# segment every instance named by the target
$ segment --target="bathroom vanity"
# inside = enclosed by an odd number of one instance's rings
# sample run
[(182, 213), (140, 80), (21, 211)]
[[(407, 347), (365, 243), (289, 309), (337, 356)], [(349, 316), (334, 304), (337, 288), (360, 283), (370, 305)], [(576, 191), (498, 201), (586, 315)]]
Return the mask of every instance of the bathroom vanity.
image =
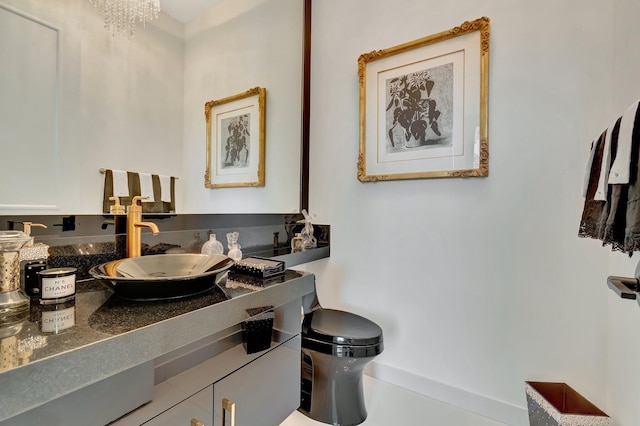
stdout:
[[(92, 281), (79, 283), (75, 304), (61, 306), (56, 312), (32, 305), (31, 317), (12, 330), (5, 327), (0, 338), (2, 358), (0, 366), (1, 396), (0, 425), (95, 425), (112, 423), (116, 425), (221, 425), (223, 416), (235, 416), (236, 424), (253, 425), (277, 425), (299, 406), (301, 305), (315, 296), (314, 275), (288, 270), (279, 278), (260, 285), (232, 278), (205, 294), (172, 301), (148, 302), (128, 302), (117, 297), (108, 289)], [(241, 324), (249, 318), (246, 309), (273, 305), (275, 314), (271, 346), (266, 350), (248, 354), (243, 345)], [(56, 318), (57, 330), (45, 331), (52, 318)]]

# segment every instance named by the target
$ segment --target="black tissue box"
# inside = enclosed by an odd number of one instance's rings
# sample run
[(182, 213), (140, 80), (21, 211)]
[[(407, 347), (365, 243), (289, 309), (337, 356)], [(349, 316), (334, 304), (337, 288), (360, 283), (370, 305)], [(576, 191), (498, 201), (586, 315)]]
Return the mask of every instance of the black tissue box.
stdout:
[(271, 345), (272, 334), (275, 315), (273, 311), (273, 306), (266, 306), (264, 307), (248, 309), (246, 311), (250, 318), (242, 322), (242, 327), (243, 345), (247, 354), (251, 354), (269, 349)]

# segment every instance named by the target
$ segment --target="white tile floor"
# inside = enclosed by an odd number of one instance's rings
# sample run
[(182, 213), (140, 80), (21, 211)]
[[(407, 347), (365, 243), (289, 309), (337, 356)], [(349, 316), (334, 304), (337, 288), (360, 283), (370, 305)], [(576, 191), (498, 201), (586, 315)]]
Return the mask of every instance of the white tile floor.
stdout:
[[(503, 424), (451, 406), (404, 389), (372, 378), (364, 375), (364, 385), (365, 401), (368, 413), (368, 417), (363, 426), (413, 425), (452, 426), (505, 426)], [(280, 426), (321, 426), (325, 424), (310, 419), (298, 412), (294, 412), (291, 416), (284, 421)]]

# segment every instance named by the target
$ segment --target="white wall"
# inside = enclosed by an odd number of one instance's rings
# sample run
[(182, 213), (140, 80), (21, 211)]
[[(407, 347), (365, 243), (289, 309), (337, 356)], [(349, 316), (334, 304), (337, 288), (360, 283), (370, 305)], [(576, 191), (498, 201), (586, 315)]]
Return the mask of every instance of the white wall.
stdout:
[[(640, 371), (637, 367), (637, 362), (640, 357), (640, 309), (635, 301), (624, 301), (610, 293), (608, 297), (608, 323), (607, 402), (608, 408), (617, 418), (618, 425), (640, 425)], [(613, 95), (613, 102), (614, 117), (618, 116), (633, 102), (640, 98), (640, 89), (637, 76), (640, 72), (640, 57), (636, 54), (640, 39), (636, 18), (640, 13), (640, 3), (632, 0), (615, 0), (614, 5), (614, 56), (612, 65), (614, 86)], [(621, 253), (611, 253), (609, 274), (621, 276), (635, 276), (640, 257), (636, 254), (631, 258)]]
[[(509, 424), (526, 425), (524, 380), (565, 381), (606, 411), (615, 406), (606, 398), (608, 342), (607, 301), (611, 293), (606, 286), (609, 254), (598, 242), (576, 237), (582, 209), (581, 186), (590, 142), (611, 121), (613, 38), (613, 7), (609, 1), (543, 1), (464, 0), (452, 2), (397, 0), (321, 0), (313, 5), (310, 206), (319, 223), (332, 224), (332, 258), (310, 265), (309, 270), (316, 273), (320, 299), (325, 306), (347, 309), (377, 321), (384, 330), (385, 350), (369, 371), (375, 376), (495, 418)], [(490, 174), (489, 178), (394, 181), (362, 184), (355, 178), (358, 146), (358, 92), (357, 57), (363, 53), (400, 44), (450, 28), (483, 15), (491, 18), (489, 121)]]
[[(3, 214), (94, 214), (101, 211), (103, 178), (98, 168), (120, 169), (180, 176), (182, 167), (183, 50), (182, 25), (163, 14), (159, 22), (142, 29), (140, 25), (134, 38), (114, 37), (104, 29), (103, 21), (97, 9), (87, 0), (5, 0), (7, 6), (59, 29), (61, 38), (60, 99), (60, 112), (56, 138), (58, 142), (57, 153), (46, 160), (57, 163), (59, 176), (42, 176), (41, 179), (55, 179), (58, 192), (56, 209), (49, 211), (36, 210), (4, 211)], [(39, 169), (33, 161), (18, 164), (18, 159), (2, 159), (7, 162), (3, 167), (16, 166), (16, 173), (38, 173)], [(34, 126), (39, 126), (38, 117), (31, 117)], [(34, 197), (30, 197), (33, 204), (42, 204)]]

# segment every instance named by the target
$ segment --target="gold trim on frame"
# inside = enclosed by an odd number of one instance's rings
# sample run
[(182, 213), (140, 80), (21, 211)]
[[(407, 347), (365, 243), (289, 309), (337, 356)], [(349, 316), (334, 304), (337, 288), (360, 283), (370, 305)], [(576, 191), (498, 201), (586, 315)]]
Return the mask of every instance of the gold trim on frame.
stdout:
[[(447, 177), (488, 177), (488, 101), (489, 79), (489, 52), (490, 20), (487, 16), (471, 21), (466, 21), (457, 27), (413, 41), (382, 50), (375, 50), (361, 55), (358, 59), (359, 93), (359, 122), (359, 153), (357, 165), (357, 177), (362, 182), (374, 182), (384, 180), (392, 180)], [(366, 168), (366, 83), (367, 64), (378, 60), (471, 33), (479, 30), (480, 42), (480, 84), (479, 91), (480, 95), (479, 104), (479, 167), (471, 169), (441, 170), (406, 173), (368, 175)]]
[[(248, 187), (260, 187), (265, 186), (265, 158), (266, 110), (266, 88), (254, 87), (245, 92), (218, 100), (213, 100), (205, 103), (206, 135), (206, 168), (204, 178), (206, 188)], [(259, 132), (257, 145), (259, 149), (257, 171), (255, 180), (220, 183), (216, 183), (212, 182), (212, 169), (213, 149), (212, 145), (213, 141), (212, 134), (212, 109), (217, 108), (236, 101), (246, 99), (257, 95), (258, 118), (259, 122), (258, 128)], [(254, 134), (249, 137), (253, 138)]]

